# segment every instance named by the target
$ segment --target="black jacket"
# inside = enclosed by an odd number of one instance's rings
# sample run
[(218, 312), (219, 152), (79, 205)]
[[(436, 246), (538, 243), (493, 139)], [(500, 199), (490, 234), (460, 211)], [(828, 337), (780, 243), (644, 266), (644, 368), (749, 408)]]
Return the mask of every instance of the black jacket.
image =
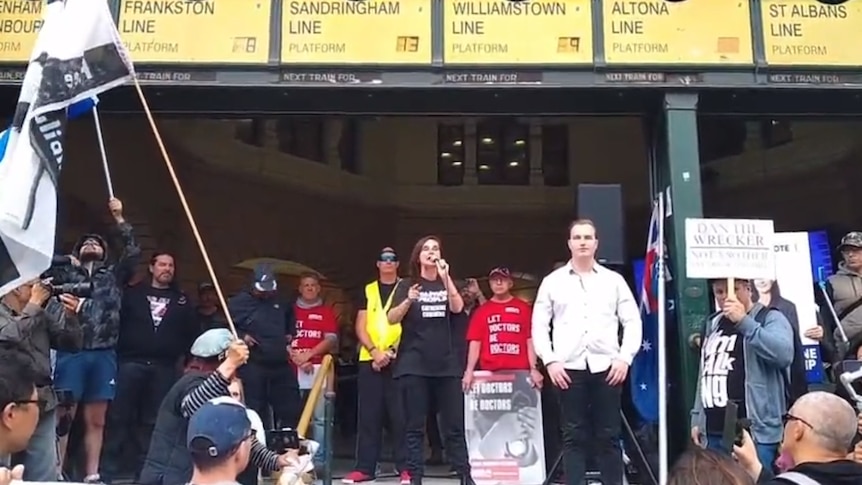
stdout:
[(257, 345), (252, 346), (250, 350), (250, 360), (267, 363), (286, 363), (288, 359), (287, 347), (296, 333), (296, 324), (293, 312), (293, 305), (278, 297), (263, 299), (259, 298), (248, 292), (242, 292), (231, 298), (228, 303), (228, 308), (240, 336), (249, 335), (257, 341)]
[(109, 244), (97, 234), (89, 234), (82, 237), (75, 246), (73, 253), (75, 257), (79, 256), (81, 244), (84, 240), (91, 238), (99, 240), (104, 252), (102, 260), (95, 262), (90, 273), (85, 266), (72, 266), (69, 256), (54, 256), (49, 274), (53, 279), (52, 283), (56, 285), (67, 283), (91, 283), (93, 292), (89, 298), (84, 299), (78, 316), (83, 329), (83, 349), (90, 350), (114, 348), (117, 343), (120, 311), (123, 289), (133, 276), (135, 268), (140, 258), (141, 250), (134, 237), (132, 226), (125, 222), (116, 226), (124, 249), (115, 263), (110, 263), (108, 257)]
[[(117, 346), (118, 359), (157, 361), (168, 363), (176, 362), (180, 357), (186, 355), (198, 334), (195, 309), (183, 292), (173, 288), (163, 289), (153, 288), (149, 282), (142, 282), (126, 290), (122, 300), (119, 338)], [(153, 312), (159, 315), (154, 318)]]
[[(836, 461), (823, 463), (805, 463), (795, 466), (791, 471), (800, 473), (820, 483), (820, 485), (857, 485), (862, 484), (862, 464), (847, 460), (840, 460)], [(757, 481), (757, 485), (791, 485), (793, 482), (776, 477), (771, 471), (764, 467)]]

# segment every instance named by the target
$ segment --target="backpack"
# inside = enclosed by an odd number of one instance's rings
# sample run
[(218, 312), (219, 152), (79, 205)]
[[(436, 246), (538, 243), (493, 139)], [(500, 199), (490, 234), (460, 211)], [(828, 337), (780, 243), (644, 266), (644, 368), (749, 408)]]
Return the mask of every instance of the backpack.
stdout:
[[(805, 360), (804, 349), (799, 334), (798, 328), (793, 328), (791, 323), (791, 328), (793, 335), (794, 357), (789, 369), (789, 374), (782, 372), (785, 386), (785, 394), (788, 410), (797, 399), (808, 392), (807, 374), (805, 368)], [(774, 308), (763, 308), (754, 317), (755, 321), (763, 325), (769, 312), (778, 310)]]
[(818, 481), (811, 478), (799, 472), (790, 471), (780, 474), (775, 478), (777, 478), (790, 483), (798, 485), (822, 485)]

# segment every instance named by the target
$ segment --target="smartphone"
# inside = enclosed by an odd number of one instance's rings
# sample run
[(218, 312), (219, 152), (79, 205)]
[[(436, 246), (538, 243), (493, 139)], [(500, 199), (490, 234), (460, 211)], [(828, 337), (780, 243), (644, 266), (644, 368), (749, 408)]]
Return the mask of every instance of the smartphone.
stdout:
[(729, 452), (732, 452), (734, 445), (737, 440), (738, 416), (738, 404), (733, 401), (729, 401), (725, 409), (725, 412), (722, 439), (722, 447)]
[(280, 429), (266, 430), (267, 448), (279, 454), (283, 454), (290, 449), (300, 449), (300, 440), (297, 431), (291, 428), (284, 428)]

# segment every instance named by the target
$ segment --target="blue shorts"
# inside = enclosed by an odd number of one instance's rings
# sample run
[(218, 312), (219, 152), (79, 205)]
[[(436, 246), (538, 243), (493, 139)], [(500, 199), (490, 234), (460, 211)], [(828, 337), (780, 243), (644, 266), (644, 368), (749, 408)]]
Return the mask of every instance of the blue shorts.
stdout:
[(115, 395), (115, 381), (117, 374), (117, 360), (115, 351), (111, 349), (102, 349), (98, 350), (85, 350), (75, 353), (57, 352), (56, 365), (54, 376), (54, 389), (59, 390), (66, 390), (71, 391), (75, 402), (89, 403), (93, 402), (112, 401)]

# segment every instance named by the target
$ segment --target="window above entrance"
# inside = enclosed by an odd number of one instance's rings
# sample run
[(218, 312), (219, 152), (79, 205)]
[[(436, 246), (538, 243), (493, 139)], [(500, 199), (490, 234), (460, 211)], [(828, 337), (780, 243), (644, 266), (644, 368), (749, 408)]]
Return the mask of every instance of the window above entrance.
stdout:
[(324, 119), (313, 117), (288, 117), (278, 119), (276, 126), (276, 132), (279, 150), (285, 153), (321, 163), (325, 163), (324, 154)]
[(465, 147), (465, 128), (463, 124), (440, 124), (437, 129), (437, 145), (438, 157), (437, 161), (438, 171), (438, 184), (446, 186), (456, 186), (463, 185), (464, 181)]
[(476, 148), (477, 177), (479, 185), (529, 185), (530, 179), (530, 126), (515, 119), (490, 119), (481, 122), (477, 125)]

